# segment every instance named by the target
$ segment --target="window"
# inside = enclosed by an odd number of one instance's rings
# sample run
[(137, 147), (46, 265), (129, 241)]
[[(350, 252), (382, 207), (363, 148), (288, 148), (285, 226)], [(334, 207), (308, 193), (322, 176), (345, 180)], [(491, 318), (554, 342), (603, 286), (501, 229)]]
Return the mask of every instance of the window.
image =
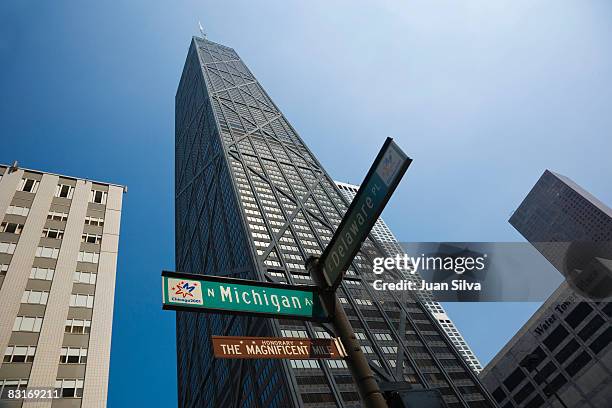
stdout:
[(23, 224), (12, 223), (8, 222), (2, 222), (0, 225), (0, 232), (12, 233), (17, 234), (21, 234), (22, 231), (24, 226)]
[(504, 384), (509, 391), (511, 391), (516, 388), (519, 384), (525, 377), (524, 373), (522, 372), (520, 368), (516, 368), (503, 382)]
[(8, 270), (9, 265), (7, 264), (0, 264), (0, 276), (5, 276)]
[(41, 238), (64, 239), (63, 238), (64, 234), (64, 230), (54, 229), (45, 228), (42, 232)]
[(22, 297), (21, 303), (32, 304), (39, 304), (46, 305), (48, 298), (48, 292), (39, 291), (31, 290), (26, 290)]
[(90, 196), (90, 202), (94, 203), (105, 204), (106, 204), (107, 196), (107, 192), (105, 192), (97, 190), (92, 190)]
[(578, 373), (578, 371), (591, 361), (591, 356), (585, 351), (581, 352), (566, 368), (566, 372), (571, 376), (573, 376)]
[(316, 360), (290, 360), (291, 367), (293, 368), (306, 369), (313, 368), (315, 369), (320, 367), (318, 361)]
[(88, 349), (84, 348), (62, 347), (60, 355), (60, 364), (87, 364), (87, 350)]
[(19, 191), (34, 193), (36, 193), (39, 183), (39, 181), (32, 179), (24, 179), (23, 178), (19, 187)]
[(21, 346), (9, 345), (6, 350), (3, 361), (5, 363), (22, 363), (24, 362), (29, 363), (33, 362), (36, 349), (36, 346)]
[(55, 387), (62, 399), (63, 398), (81, 398), (83, 394), (83, 389), (84, 381), (81, 379), (57, 379), (56, 382)]
[(589, 346), (592, 351), (597, 354), (607, 347), (612, 341), (612, 327), (608, 327), (605, 331), (596, 338)]
[(342, 360), (326, 360), (329, 367), (332, 368), (347, 368), (347, 364), (346, 361)]
[(38, 247), (36, 252), (36, 256), (38, 257), (47, 258), (57, 259), (59, 254), (59, 248), (42, 247)]
[(48, 213), (47, 218), (48, 220), (63, 221), (67, 221), (68, 214), (66, 213), (60, 212), (56, 212), (52, 211)]
[(13, 327), (13, 331), (39, 332), (41, 327), (43, 318), (41, 317), (33, 317), (17, 316)]
[(71, 319), (66, 320), (65, 333), (76, 334), (89, 334), (91, 326), (91, 321), (87, 320)]
[(29, 213), (29, 208), (24, 207), (14, 206), (10, 205), (5, 213), (9, 214), (23, 216), (27, 216)]
[(78, 255), (78, 259), (76, 259), (80, 262), (94, 263), (98, 263), (99, 257), (99, 253), (94, 253), (90, 252), (80, 251)]
[(554, 351), (565, 338), (567, 338), (569, 332), (562, 326), (560, 325), (550, 333), (543, 341), (544, 345), (551, 351)]
[(70, 302), (70, 306), (76, 307), (80, 307), (93, 308), (94, 299), (94, 295), (75, 294), (71, 294)]
[(571, 327), (575, 329), (582, 321), (583, 322), (593, 309), (585, 302), (580, 302), (574, 309), (571, 313), (569, 313), (565, 320)]
[(16, 244), (14, 243), (0, 242), (0, 253), (2, 253), (13, 254), (15, 250), (16, 246)]
[(101, 242), (102, 236), (97, 234), (93, 234), (86, 233), (82, 234), (82, 242), (92, 243), (94, 244), (98, 244)]
[(8, 399), (8, 395), (9, 391), (13, 390), (26, 390), (27, 386), (27, 379), (19, 379), (15, 380), (0, 380), (0, 399)]
[(47, 280), (53, 280), (54, 270), (49, 268), (41, 268), (35, 267), (31, 269), (30, 278), (30, 279)]
[(73, 282), (78, 283), (91, 284), (95, 284), (96, 282), (96, 278), (97, 274), (95, 273), (84, 272), (76, 271), (73, 276)]
[(55, 197), (58, 197), (72, 199), (73, 194), (74, 190), (74, 187), (67, 185), (61, 184), (63, 185), (58, 185), (56, 189)]
[(103, 226), (104, 224), (104, 219), (102, 218), (93, 217), (87, 216), (85, 219), (85, 223), (86, 225), (99, 226)]
[(597, 330), (605, 324), (605, 320), (598, 315), (595, 315), (577, 335), (584, 341), (591, 337)]

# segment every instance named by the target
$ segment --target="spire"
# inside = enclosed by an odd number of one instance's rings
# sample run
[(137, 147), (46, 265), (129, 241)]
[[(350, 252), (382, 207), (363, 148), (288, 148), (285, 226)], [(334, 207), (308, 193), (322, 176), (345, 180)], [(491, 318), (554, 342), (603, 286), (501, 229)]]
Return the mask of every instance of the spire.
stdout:
[(200, 32), (203, 38), (206, 39), (207, 37), (206, 33), (203, 26), (202, 25), (200, 21), (198, 21), (199, 29)]

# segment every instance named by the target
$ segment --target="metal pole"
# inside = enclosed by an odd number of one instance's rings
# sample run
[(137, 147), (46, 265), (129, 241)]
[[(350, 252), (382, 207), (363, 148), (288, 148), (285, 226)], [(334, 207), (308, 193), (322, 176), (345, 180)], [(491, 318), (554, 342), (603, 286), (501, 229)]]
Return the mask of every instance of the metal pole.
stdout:
[[(346, 361), (354, 380), (363, 403), (366, 408), (389, 408), (377, 383), (373, 373), (357, 339), (349, 320), (334, 291), (329, 290), (322, 295), (322, 300), (327, 310), (331, 315), (331, 323), (337, 335), (340, 339), (347, 353)], [(306, 265), (314, 282), (323, 290), (327, 289), (320, 265), (317, 258), (312, 257), (308, 260)]]

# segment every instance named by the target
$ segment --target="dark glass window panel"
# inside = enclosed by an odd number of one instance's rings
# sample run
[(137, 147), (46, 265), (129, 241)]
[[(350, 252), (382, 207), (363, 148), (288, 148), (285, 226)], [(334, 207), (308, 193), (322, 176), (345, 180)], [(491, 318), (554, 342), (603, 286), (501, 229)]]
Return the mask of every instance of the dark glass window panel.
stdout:
[(25, 362), (25, 355), (13, 355), (12, 363), (18, 363)]
[(560, 325), (552, 331), (546, 338), (543, 342), (546, 347), (551, 351), (554, 351), (565, 338), (567, 337), (569, 333), (563, 326)]
[(534, 386), (529, 382), (519, 390), (513, 398), (514, 401), (518, 404), (519, 404), (527, 398), (534, 390)]
[(609, 317), (612, 317), (612, 302), (607, 302), (604, 308), (602, 309), (605, 314)]
[(582, 353), (578, 354), (576, 358), (565, 368), (566, 372), (571, 376), (576, 375), (580, 369), (584, 367), (592, 359), (588, 352), (584, 351)]
[(62, 397), (67, 398), (74, 397), (75, 393), (75, 389), (73, 388), (63, 388), (61, 393)]
[(571, 356), (580, 346), (576, 340), (572, 339), (555, 355), (555, 359), (561, 364), (568, 360)]
[(525, 408), (536, 408), (540, 407), (544, 403), (544, 399), (539, 395), (537, 395), (525, 404)]
[(525, 377), (525, 375), (522, 370), (521, 368), (516, 368), (503, 382), (506, 387), (510, 392), (516, 388), (519, 384)]
[(609, 345), (612, 341), (612, 327), (608, 327), (605, 331), (596, 338), (589, 346), (594, 353), (599, 353)]
[(572, 328), (576, 328), (581, 322), (585, 320), (587, 316), (591, 313), (593, 309), (588, 303), (584, 302), (580, 302), (565, 319), (565, 320)]
[(581, 339), (585, 341), (591, 337), (604, 323), (604, 319), (599, 315), (595, 315), (587, 324), (578, 334)]
[(544, 392), (546, 396), (551, 396), (561, 388), (567, 381), (563, 375), (564, 374), (559, 374), (544, 388)]

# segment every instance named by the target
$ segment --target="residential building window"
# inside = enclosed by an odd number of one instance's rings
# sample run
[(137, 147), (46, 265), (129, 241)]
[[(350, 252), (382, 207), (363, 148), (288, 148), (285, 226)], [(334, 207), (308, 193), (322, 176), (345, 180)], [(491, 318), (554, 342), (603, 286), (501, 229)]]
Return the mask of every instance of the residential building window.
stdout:
[(0, 225), (0, 232), (12, 233), (17, 234), (21, 234), (22, 231), (24, 226), (23, 224), (14, 223), (6, 222), (2, 222)]
[(54, 229), (44, 228), (46, 229), (43, 229), (41, 237), (43, 238), (62, 239), (63, 239), (64, 235), (64, 230)]
[(46, 268), (42, 268), (32, 267), (30, 275), (30, 279), (47, 280), (52, 280), (53, 278), (54, 273), (54, 269)]
[(39, 185), (39, 181), (32, 179), (27, 179), (23, 178), (21, 182), (19, 187), (19, 191), (34, 193), (36, 193)]
[(55, 387), (62, 399), (63, 398), (81, 398), (83, 394), (83, 389), (84, 381), (81, 379), (57, 379), (56, 382)]
[(24, 362), (29, 363), (33, 362), (36, 350), (36, 346), (21, 346), (9, 345), (6, 350), (3, 360), (4, 363), (22, 363)]
[(93, 308), (94, 299), (94, 295), (76, 294), (71, 294), (70, 302), (70, 306), (75, 307), (80, 307)]
[(99, 253), (80, 251), (78, 255), (78, 259), (76, 259), (80, 262), (94, 263), (98, 263), (99, 259)]
[(15, 250), (16, 247), (16, 243), (14, 243), (0, 242), (0, 253), (2, 253), (13, 254)]
[(5, 276), (8, 270), (9, 265), (7, 264), (0, 264), (0, 276)]
[(10, 205), (5, 213), (9, 214), (23, 216), (28, 216), (29, 212), (30, 209), (25, 207), (14, 206)]
[(65, 333), (76, 334), (89, 334), (91, 327), (91, 321), (87, 320), (71, 319), (66, 320)]
[(39, 304), (46, 305), (47, 303), (49, 293), (44, 291), (26, 290), (22, 297), (21, 303), (32, 304)]
[(58, 197), (72, 199), (73, 194), (74, 190), (74, 187), (67, 185), (65, 185), (61, 184), (63, 185), (58, 185), (56, 189), (55, 197)]
[(8, 399), (9, 391), (23, 390), (27, 390), (28, 379), (17, 379), (15, 380), (0, 380), (0, 399)]
[(105, 204), (106, 204), (107, 196), (107, 192), (96, 190), (91, 190), (90, 198), (90, 202), (94, 203)]
[(98, 244), (101, 242), (102, 236), (97, 234), (93, 234), (86, 233), (82, 234), (82, 242), (92, 243), (94, 244)]
[(93, 217), (87, 216), (85, 219), (85, 223), (86, 225), (99, 226), (103, 226), (104, 224), (104, 219), (102, 218)]
[(52, 211), (48, 213), (47, 218), (48, 220), (63, 221), (67, 221), (68, 214), (66, 213), (60, 212), (56, 212)]
[(96, 282), (96, 278), (97, 274), (95, 273), (84, 272), (76, 271), (74, 274), (73, 278), (73, 282), (78, 283), (91, 284), (95, 284)]
[(18, 316), (15, 320), (13, 328), (13, 331), (38, 332), (40, 332), (41, 327), (43, 319), (42, 317), (36, 317)]
[(87, 348), (62, 347), (60, 355), (60, 364), (87, 364)]
[(59, 254), (59, 248), (42, 247), (38, 247), (36, 251), (36, 255), (37, 257), (48, 258), (57, 259)]

